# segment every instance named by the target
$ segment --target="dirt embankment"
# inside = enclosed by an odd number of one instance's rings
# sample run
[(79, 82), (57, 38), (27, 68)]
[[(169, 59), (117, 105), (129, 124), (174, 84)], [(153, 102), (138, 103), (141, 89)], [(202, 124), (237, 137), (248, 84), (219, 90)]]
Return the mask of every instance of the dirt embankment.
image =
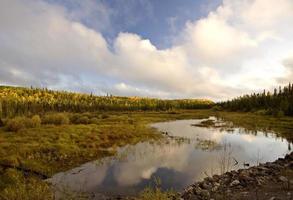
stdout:
[(212, 199), (216, 200), (227, 199), (235, 200), (239, 199), (262, 200), (293, 200), (293, 152), (273, 162), (269, 162), (245, 169), (241, 169), (236, 171), (227, 172), (222, 175), (215, 175), (212, 177), (206, 177), (203, 181), (195, 183), (185, 189), (180, 195), (183, 200), (207, 200)]

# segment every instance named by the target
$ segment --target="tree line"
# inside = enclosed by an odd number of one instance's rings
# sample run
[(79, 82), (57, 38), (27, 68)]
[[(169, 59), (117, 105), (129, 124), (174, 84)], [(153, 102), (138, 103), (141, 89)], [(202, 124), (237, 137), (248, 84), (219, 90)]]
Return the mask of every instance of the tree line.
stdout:
[(281, 85), (278, 89), (274, 89), (273, 93), (264, 90), (262, 93), (254, 93), (250, 95), (246, 95), (230, 100), (223, 102), (218, 103), (219, 106), (226, 110), (237, 111), (254, 111), (263, 112), (264, 114), (279, 115), (277, 116), (284, 115), (293, 116), (293, 85), (290, 83), (282, 88)]
[(90, 94), (86, 94), (63, 91), (56, 91), (45, 88), (29, 88), (5, 86), (0, 86), (0, 117), (10, 117), (22, 115), (27, 115), (51, 112), (75, 112), (79, 113), (84, 112), (109, 111), (145, 111), (150, 110), (159, 111), (163, 111), (175, 109), (200, 109), (209, 108), (213, 105), (212, 101), (201, 99), (189, 99), (167, 100), (152, 98), (129, 97), (111, 96), (113, 95), (101, 96), (97, 96)]

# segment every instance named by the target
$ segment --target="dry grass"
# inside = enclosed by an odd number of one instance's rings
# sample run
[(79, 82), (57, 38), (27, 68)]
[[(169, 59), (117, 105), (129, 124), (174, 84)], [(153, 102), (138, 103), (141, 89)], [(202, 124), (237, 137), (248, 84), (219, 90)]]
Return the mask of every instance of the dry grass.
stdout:
[[(32, 128), (22, 128), (15, 132), (7, 131), (4, 127), (0, 128), (0, 163), (8, 164), (12, 166), (18, 166), (51, 176), (52, 174), (72, 168), (88, 161), (95, 160), (107, 156), (115, 154), (116, 148), (128, 144), (134, 144), (141, 141), (156, 139), (162, 137), (156, 131), (148, 126), (149, 123), (179, 119), (206, 118), (213, 115), (233, 122), (234, 125), (243, 127), (249, 130), (254, 130), (273, 131), (292, 140), (293, 118), (285, 117), (281, 118), (277, 118), (248, 113), (217, 112), (210, 110), (197, 110), (193, 111), (159, 112), (116, 112), (94, 113), (79, 114), (77, 118), (86, 116), (89, 120), (88, 124), (71, 124), (55, 123), (63, 125), (43, 125)], [(28, 199), (38, 199), (37, 194), (24, 192), (36, 188), (37, 193), (47, 198), (45, 194), (50, 198), (50, 190), (37, 178), (32, 178), (29, 174), (25, 177), (21, 176), (16, 176), (9, 172), (6, 168), (0, 167), (0, 192), (2, 199), (23, 199), (28, 198), (24, 195), (34, 195)], [(159, 189), (155, 190), (146, 189), (140, 196), (141, 199), (165, 199), (169, 196)], [(65, 118), (71, 119), (71, 114), (66, 114)]]

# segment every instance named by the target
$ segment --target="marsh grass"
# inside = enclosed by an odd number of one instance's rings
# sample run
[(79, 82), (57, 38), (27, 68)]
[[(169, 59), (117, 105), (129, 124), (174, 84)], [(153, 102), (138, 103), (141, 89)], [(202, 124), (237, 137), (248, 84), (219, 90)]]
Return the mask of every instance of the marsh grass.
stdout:
[(31, 118), (27, 117), (17, 117), (7, 120), (5, 128), (7, 131), (11, 131), (16, 132), (22, 129), (28, 128), (32, 128), (39, 127), (41, 124), (41, 119), (39, 115), (35, 115)]
[(149, 186), (144, 189), (138, 196), (138, 197), (134, 199), (138, 200), (175, 200), (179, 200), (179, 196), (173, 190), (163, 191), (161, 188), (161, 182), (159, 178), (155, 178), (154, 180), (155, 186), (153, 187)]
[(153, 189), (153, 188), (148, 187), (144, 189), (139, 195), (136, 199), (137, 200), (169, 200), (171, 199), (169, 194), (167, 194), (169, 193), (161, 190), (162, 189), (157, 188)]
[(53, 194), (52, 189), (48, 184), (36, 178), (32, 177), (25, 177), (21, 174), (13, 169), (9, 169), (5, 174), (4, 177), (2, 174), (1, 179), (7, 179), (5, 180), (10, 182), (10, 184), (6, 184), (6, 186), (0, 193), (0, 199), (7, 200), (53, 200), (54, 198)]
[(69, 124), (70, 121), (68, 115), (65, 113), (49, 113), (51, 114), (47, 114), (43, 116), (43, 124), (49, 124), (58, 125), (62, 125)]
[(224, 174), (226, 172), (230, 171), (232, 168), (232, 156), (233, 150), (231, 144), (224, 141), (222, 145), (222, 150), (219, 155), (218, 161), (220, 170), (220, 174)]
[[(39, 126), (29, 128), (25, 127), (16, 132), (8, 131), (3, 127), (0, 128), (0, 190), (1, 198), (5, 199), (37, 199), (38, 195), (27, 198), (22, 196), (33, 188), (46, 198), (50, 199), (51, 195), (47, 185), (40, 184), (38, 189), (37, 183), (42, 181), (37, 178), (30, 178), (30, 175), (22, 176), (14, 176), (7, 168), (1, 167), (1, 164), (9, 164), (13, 169), (13, 166), (20, 166), (50, 176), (58, 172), (64, 171), (78, 166), (86, 162), (91, 161), (110, 156), (115, 155), (117, 147), (121, 147), (130, 144), (135, 144), (139, 142), (149, 140), (149, 141), (161, 139), (162, 135), (157, 131), (149, 126), (150, 123), (181, 119), (198, 119), (207, 118), (210, 116), (216, 116), (221, 119), (229, 121), (236, 127), (242, 126), (253, 134), (256, 130), (261, 130), (267, 132), (274, 132), (281, 136), (286, 137), (289, 141), (293, 141), (292, 133), (293, 127), (293, 118), (287, 117), (278, 118), (270, 116), (265, 116), (249, 113), (216, 112), (212, 110), (178, 111), (171, 114), (168, 112), (105, 112), (89, 113), (78, 115), (79, 117), (87, 116), (89, 120), (94, 119), (90, 124), (75, 124), (61, 123), (43, 124)], [(147, 188), (145, 192), (139, 196), (144, 199), (165, 199), (169, 196), (159, 189), (155, 190)], [(72, 114), (61, 113), (69, 119)], [(5, 123), (10, 120), (4, 119)], [(20, 195), (13, 196), (15, 193)]]

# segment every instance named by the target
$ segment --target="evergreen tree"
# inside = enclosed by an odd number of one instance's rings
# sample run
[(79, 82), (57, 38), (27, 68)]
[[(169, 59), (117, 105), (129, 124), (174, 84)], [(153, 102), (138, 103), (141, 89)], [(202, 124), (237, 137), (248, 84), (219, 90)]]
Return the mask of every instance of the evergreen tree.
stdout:
[(267, 112), (269, 114), (274, 114), (276, 115), (282, 113), (286, 115), (293, 116), (293, 89), (291, 83), (289, 83), (288, 86), (283, 87), (279, 87), (279, 90), (275, 89), (273, 95), (270, 94), (270, 92), (266, 92), (265, 90), (261, 93), (254, 93), (250, 95), (246, 95), (224, 102), (219, 103), (220, 106), (225, 109), (233, 111), (250, 111), (263, 110)]

